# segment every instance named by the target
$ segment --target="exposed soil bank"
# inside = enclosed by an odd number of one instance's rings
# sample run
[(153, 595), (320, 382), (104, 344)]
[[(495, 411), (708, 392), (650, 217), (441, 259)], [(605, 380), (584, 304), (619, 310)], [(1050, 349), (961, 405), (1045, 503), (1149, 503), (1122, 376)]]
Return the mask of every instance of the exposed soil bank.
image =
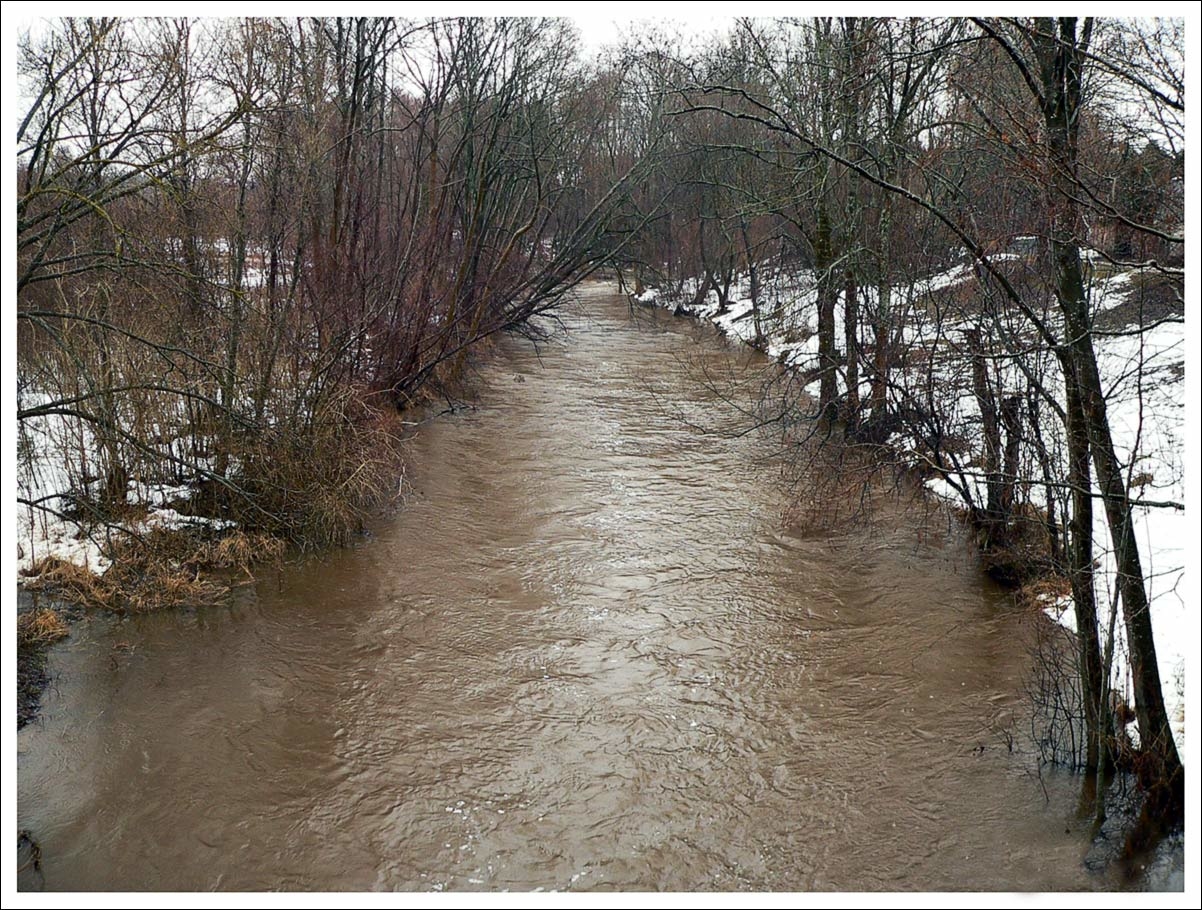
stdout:
[(40, 706), (41, 694), (50, 681), (46, 669), (45, 648), (27, 648), (21, 646), (18, 650), (17, 675), (17, 720), (18, 730), (37, 717)]

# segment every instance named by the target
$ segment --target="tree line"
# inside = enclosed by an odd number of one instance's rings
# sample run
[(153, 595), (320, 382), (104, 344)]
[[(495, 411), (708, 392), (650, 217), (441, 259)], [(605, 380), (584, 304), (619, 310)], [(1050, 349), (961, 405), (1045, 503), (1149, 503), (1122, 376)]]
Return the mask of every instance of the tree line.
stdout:
[[(1164, 704), (1149, 608), (1149, 574), (1136, 538), (1135, 508), (1182, 508), (1144, 495), (1135, 453), (1117, 444), (1109, 413), (1116, 379), (1100, 369), (1098, 346), (1112, 336), (1142, 335), (1183, 317), (1184, 188), (1184, 48), (1181, 22), (1037, 18), (952, 19), (820, 18), (803, 20), (739, 20), (725, 39), (689, 54), (645, 46), (635, 60), (658, 102), (648, 113), (663, 120), (674, 165), (656, 175), (671, 202), (639, 238), (639, 255), (629, 262), (638, 284), (652, 283), (696, 304), (710, 295), (724, 311), (737, 288), (749, 297), (756, 338), (788, 316), (779, 294), (764, 294), (768, 275), (802, 271), (812, 276), (816, 357), (806, 363), (804, 407), (813, 427), (840, 427), (847, 443), (879, 452), (887, 441), (944, 483), (969, 517), (989, 566), (1004, 580), (1021, 584), (1051, 573), (1068, 579), (1075, 612), (1083, 732), (1073, 754), (1092, 786), (1119, 757), (1123, 736), (1111, 684), (1115, 616), (1121, 605), (1141, 748), (1138, 769), (1156, 812), (1180, 815), (1184, 778)], [(1134, 274), (1128, 313), (1104, 313), (1098, 303), (1107, 277)], [(1114, 595), (1108, 617), (1096, 561), (1106, 547), (1114, 555)], [(960, 277), (946, 290), (923, 285), (923, 278), (957, 269)], [(1104, 785), (1092, 792), (1099, 818), (1104, 817)], [(1104, 519), (1105, 539), (1095, 539), (1095, 508)], [(1124, 369), (1142, 376), (1138, 359)]]
[(23, 91), (31, 100), (18, 129), (18, 328), (20, 335), (21, 424), (57, 420), (75, 498), (68, 504), (57, 489), (24, 505), (42, 509), (90, 509), (97, 517), (125, 507), (130, 483), (201, 481), (210, 511), (305, 542), (338, 539), (395, 479), (382, 437), (395, 433), (391, 413), (436, 394), (463, 373), (466, 352), (500, 330), (530, 328), (530, 316), (553, 307), (637, 227), (637, 218), (615, 235), (611, 224), (648, 157), (598, 154), (614, 94), (577, 60), (575, 32), (565, 21), (516, 19), (109, 20), (58, 19), (20, 45)]

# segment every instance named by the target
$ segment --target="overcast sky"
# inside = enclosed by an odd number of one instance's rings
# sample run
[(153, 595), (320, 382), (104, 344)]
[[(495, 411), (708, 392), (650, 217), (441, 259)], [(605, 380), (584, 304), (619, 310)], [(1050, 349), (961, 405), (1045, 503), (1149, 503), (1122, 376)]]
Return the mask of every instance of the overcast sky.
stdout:
[[(199, 7), (194, 3), (163, 2), (152, 5), (125, 3), (54, 3), (5, 2), (5, 17), (12, 17), (17, 26), (36, 26), (36, 21), (52, 16), (120, 14), (130, 16), (214, 16), (383, 15), (418, 18), (431, 15), (518, 16), (567, 16), (578, 23), (585, 46), (591, 48), (615, 42), (639, 22), (654, 19), (672, 20), (684, 32), (706, 33), (724, 30), (735, 17), (709, 15), (687, 16), (690, 6), (679, 3), (578, 3), (572, 4), (537, 2), (456, 2), (402, 3), (351, 2), (340, 4), (325, 2), (280, 3), (251, 1), (246, 3), (212, 2)], [(799, 12), (795, 4), (772, 3), (750, 3), (739, 6), (741, 14), (785, 15)]]

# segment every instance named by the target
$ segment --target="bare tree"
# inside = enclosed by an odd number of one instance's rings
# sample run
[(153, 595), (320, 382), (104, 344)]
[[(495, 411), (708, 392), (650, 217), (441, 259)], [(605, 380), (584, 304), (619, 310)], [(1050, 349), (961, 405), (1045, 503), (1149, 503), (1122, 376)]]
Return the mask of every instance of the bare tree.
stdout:
[[(955, 453), (947, 426), (949, 404), (940, 403), (934, 369), (927, 370), (926, 401), (907, 392), (899, 405), (907, 412), (908, 431), (933, 468), (957, 488), (989, 549), (1012, 544), (1027, 522), (1016, 494), (1034, 477), (1071, 495), (1071, 525), (1066, 556), (1082, 641), (1081, 686), (1089, 705), (1087, 770), (1095, 769), (1109, 746), (1107, 680), (1100, 643), (1105, 638), (1095, 602), (1093, 501), (1101, 499), (1118, 568), (1117, 582), (1126, 625), (1143, 753), (1141, 774), (1153, 813), (1179, 818), (1182, 773), (1162, 701), (1143, 569), (1134, 534), (1128, 469), (1122, 464), (1110, 428), (1082, 257), (1087, 234), (1086, 214), (1103, 217), (1171, 244), (1181, 237), (1125, 214), (1082, 163), (1080, 132), (1090, 109), (1086, 87), (1091, 73), (1104, 73), (1162, 113), (1152, 122), (1172, 123), (1184, 109), (1177, 78), (1165, 73), (1153, 77), (1097, 47), (1093, 21), (1049, 20), (976, 20), (968, 33), (962, 23), (936, 24), (929, 38), (881, 43), (892, 67), (889, 87), (881, 91), (882, 152), (868, 160), (845, 115), (856, 105), (856, 92), (842, 93), (844, 130), (835, 130), (831, 92), (850, 83), (823, 81), (837, 66), (829, 56), (833, 27), (823, 21), (807, 27), (809, 55), (822, 72), (795, 85), (774, 76), (773, 91), (758, 91), (727, 81), (696, 82), (683, 93), (685, 110), (698, 114), (719, 113), (794, 145), (817, 161), (818, 186), (830, 186), (837, 173), (921, 214), (948, 244), (960, 245), (974, 264), (981, 300), (957, 319), (978, 323), (957, 341), (939, 327), (937, 336), (962, 358), (965, 389), (974, 401), (983, 443), (979, 469)], [(910, 112), (920, 96), (915, 87), (934, 72), (941, 56), (988, 68), (967, 80), (966, 108), (943, 118), (953, 125), (910, 132)], [(820, 280), (839, 256), (856, 250), (849, 228), (836, 251), (830, 196), (808, 198), (814, 224), (814, 264)], [(1030, 235), (1031, 251), (1008, 249), (1014, 234), (1003, 219), (983, 219), (969, 190), (979, 178), (978, 193), (1017, 192), (1001, 204)], [(1034, 414), (1053, 414), (1063, 421), (1068, 479), (1061, 483), (1048, 442)], [(818, 288), (819, 360), (829, 368), (835, 360), (830, 323), (833, 295)], [(896, 269), (895, 203), (888, 202), (878, 228), (881, 269)], [(878, 321), (875, 402), (889, 386), (891, 352), (885, 316)], [(989, 152), (974, 159), (956, 135), (966, 135)], [(894, 295), (888, 275), (878, 281), (878, 304)], [(1014, 171), (1001, 181), (987, 170), (990, 159)], [(819, 389), (819, 412), (836, 394), (829, 382)], [(1062, 532), (1045, 516), (1051, 554)], [(1140, 47), (1142, 39), (1128, 27), (1122, 47)], [(909, 178), (900, 164), (925, 159), (924, 166)], [(844, 211), (852, 223), (860, 206), (853, 193)], [(1163, 70), (1166, 54), (1147, 53), (1154, 70)], [(767, 50), (761, 57), (768, 73), (780, 57)], [(845, 292), (845, 314), (852, 315), (853, 294)], [(1058, 369), (1049, 372), (1047, 354), (1054, 355)], [(1050, 516), (1058, 493), (1043, 506)]]

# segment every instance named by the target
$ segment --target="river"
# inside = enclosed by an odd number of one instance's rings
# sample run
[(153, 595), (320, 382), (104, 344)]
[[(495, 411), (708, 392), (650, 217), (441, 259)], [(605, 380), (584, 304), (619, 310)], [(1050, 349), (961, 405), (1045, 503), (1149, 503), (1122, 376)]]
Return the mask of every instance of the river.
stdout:
[(428, 423), (409, 445), (409, 502), (357, 546), (269, 573), (219, 608), (82, 622), (50, 658), (58, 682), (44, 697), (43, 717), (19, 733), (19, 821), (41, 844), (42, 874), (23, 873), (22, 886), (59, 890), (366, 889), (1066, 890), (1115, 887), (1083, 866), (1090, 832), (1073, 817), (1076, 783), (1009, 749), (1006, 730), (1022, 735), (1027, 620), (980, 573), (970, 549), (950, 531), (916, 533), (914, 516), (900, 505), (866, 524), (825, 534), (791, 532), (780, 519), (788, 501), (770, 434), (698, 432), (726, 412), (699, 374), (738, 376), (766, 365), (759, 355), (730, 348), (710, 330), (656, 311), (632, 315), (611, 290), (593, 285), (563, 318), (569, 332), (538, 347), (508, 338), (481, 371), (478, 406)]

